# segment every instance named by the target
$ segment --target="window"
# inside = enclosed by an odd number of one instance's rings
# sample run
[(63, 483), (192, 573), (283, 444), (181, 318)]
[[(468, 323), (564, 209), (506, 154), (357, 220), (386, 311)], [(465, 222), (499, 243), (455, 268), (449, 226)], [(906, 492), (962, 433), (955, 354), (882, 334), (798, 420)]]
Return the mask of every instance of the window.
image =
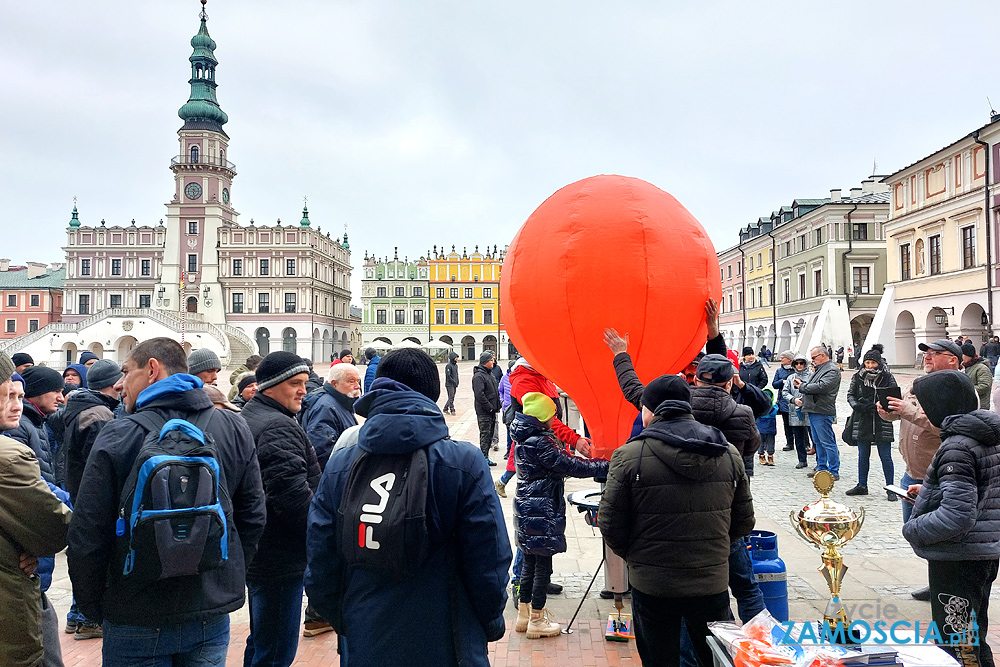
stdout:
[(424, 325), (424, 310), (414, 309), (413, 312), (413, 325)]
[(120, 276), (122, 267), (121, 263), (121, 259), (111, 259), (111, 276)]
[(445, 298), (445, 288), (436, 288), (436, 298), (441, 299)]
[(768, 249), (768, 252), (769, 264), (773, 264), (774, 260), (774, 252), (773, 247), (772, 249)]
[(853, 290), (855, 294), (870, 294), (870, 271), (869, 267), (852, 267), (853, 285)]
[(188, 235), (198, 235), (198, 221), (188, 221)]
[(487, 299), (492, 298), (492, 288), (483, 288), (482, 291), (482, 295), (484, 299)]
[(243, 263), (242, 259), (232, 259), (232, 276), (243, 276)]
[(295, 259), (286, 259), (286, 276), (292, 276), (296, 275), (296, 266)]
[(815, 296), (819, 296), (823, 294), (822, 270), (817, 268), (814, 272), (814, 284)]
[(728, 296), (728, 311), (731, 312), (733, 311), (733, 298), (731, 292)]
[(801, 234), (798, 239), (799, 243), (798, 244), (798, 249), (800, 252), (806, 250), (806, 234)]
[(394, 313), (394, 324), (405, 324), (405, 310), (401, 309), (396, 309)]
[(823, 229), (815, 229), (815, 245), (818, 246), (823, 243)]
[(757, 291), (757, 299), (760, 306), (762, 307), (764, 306), (763, 293), (763, 286), (758, 286)]
[(969, 226), (961, 229), (963, 256), (963, 261), (962, 265), (963, 269), (972, 268), (975, 264), (975, 230), (974, 226)]
[(110, 307), (115, 308), (120, 308), (122, 305), (122, 295), (118, 294), (111, 294), (110, 297)]
[(386, 310), (382, 309), (376, 310), (376, 324), (386, 324)]
[(268, 313), (269, 309), (270, 293), (263, 292), (258, 294), (258, 313)]
[(78, 306), (78, 314), (89, 314), (90, 310), (90, 296), (85, 294), (83, 295), (79, 295)]
[(269, 275), (269, 259), (259, 259), (259, 276), (265, 276)]
[(791, 241), (786, 241), (784, 244), (784, 256), (786, 257), (791, 255)]
[(16, 333), (16, 321), (13, 319), (6, 319), (6, 333)]
[(28, 332), (33, 332), (38, 330), (39, 320), (35, 319), (29, 319)]
[(493, 324), (493, 316), (492, 318), (493, 313), (492, 309), (484, 309), (483, 314), (483, 324)]
[(868, 225), (865, 223), (852, 223), (852, 228), (851, 232), (852, 236), (852, 240), (860, 240), (864, 241), (868, 240)]
[(151, 308), (151, 295), (147, 294), (139, 295), (139, 308)]
[(387, 288), (385, 287), (377, 287), (376, 290), (376, 296), (379, 297), (386, 297), (387, 295)]
[(798, 274), (799, 282), (799, 292), (798, 299), (806, 299), (806, 277), (804, 273)]
[(244, 297), (243, 293), (232, 293), (232, 313), (244, 313)]
[(464, 292), (466, 297), (464, 298), (469, 299), (473, 298), (473, 288), (465, 288)]
[(763, 267), (762, 258), (762, 253), (758, 253), (757, 258), (757, 264), (758, 268), (759, 268)]
[(727, 268), (728, 278), (732, 278), (732, 265), (729, 265)]
[(296, 293), (292, 292), (293, 293), (284, 293), (284, 313), (296, 313)]
[(940, 235), (930, 236), (928, 240), (929, 249), (928, 251), (929, 259), (930, 274), (935, 275), (941, 273), (941, 239)]
[(783, 287), (784, 303), (788, 303), (790, 300), (790, 278), (783, 278)]
[(773, 282), (768, 285), (769, 295), (769, 303), (773, 305), (775, 302), (775, 286)]
[(474, 324), (474, 311), (471, 309), (466, 309), (464, 312), (464, 324)]
[(91, 275), (91, 259), (81, 259), (80, 272), (82, 276), (87, 276)]
[(435, 309), (435, 324), (441, 325), (445, 324), (445, 315), (443, 309)]
[(10, 308), (17, 308), (17, 294), (9, 294), (7, 297), (7, 306)]
[(417, 297), (422, 297), (422, 287), (418, 286), (414, 286), (412, 289), (412, 296)]
[(449, 322), (454, 325), (459, 323), (459, 311), (456, 309), (451, 309), (449, 312)]
[(190, 254), (187, 256), (188, 272), (191, 273), (197, 272), (198, 268), (198, 256), (195, 254)]
[(145, 276), (147, 277), (151, 275), (151, 260), (147, 259), (143, 259), (140, 264), (140, 268), (141, 276)]
[(404, 297), (405, 295), (405, 287), (400, 287), (396, 286), (394, 290), (394, 295), (397, 297)]
[(738, 299), (738, 306), (739, 310), (743, 310), (745, 306), (744, 303), (744, 295), (742, 291), (741, 291), (737, 293)]
[(751, 308), (755, 308), (756, 306), (756, 292), (751, 286), (750, 290), (751, 304)]
[(900, 260), (900, 280), (909, 280), (911, 277), (911, 257), (910, 244), (901, 244), (899, 248)]
[(450, 298), (455, 299), (459, 298), (459, 289), (457, 288), (450, 288), (449, 293)]
[(39, 307), (40, 303), (40, 297), (36, 294), (32, 294), (30, 297), (30, 307)]
[(737, 269), (737, 276), (741, 275), (742, 263), (742, 262), (736, 265)]
[(748, 258), (749, 271), (753, 271), (754, 267), (754, 259), (752, 255)]

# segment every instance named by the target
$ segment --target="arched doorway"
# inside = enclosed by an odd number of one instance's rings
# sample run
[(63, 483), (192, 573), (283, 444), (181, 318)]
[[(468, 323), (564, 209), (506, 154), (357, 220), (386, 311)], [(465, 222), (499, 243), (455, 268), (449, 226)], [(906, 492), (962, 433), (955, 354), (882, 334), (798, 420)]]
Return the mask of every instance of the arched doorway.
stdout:
[(265, 356), (270, 353), (269, 344), (269, 339), (270, 335), (269, 330), (265, 327), (259, 327), (255, 333), (255, 340), (257, 344), (260, 356)]
[(405, 341), (409, 341), (414, 343), (418, 345), (422, 345), (423, 344), (421, 340), (415, 337), (410, 336), (403, 339)]
[(282, 349), (287, 352), (296, 353), (297, 347), (296, 332), (294, 328), (290, 327), (286, 327), (282, 332)]
[(94, 342), (89, 346), (89, 350), (93, 353), (100, 359), (104, 359), (104, 349), (102, 344), (98, 342)]
[[(928, 313), (925, 320), (925, 337), (927, 341), (932, 341), (946, 338), (949, 325), (950, 327), (949, 315), (946, 311), (940, 308), (932, 308)], [(937, 320), (941, 320), (940, 324)]]
[(385, 337), (379, 337), (374, 339), (371, 346), (377, 349), (385, 349), (389, 348), (393, 344), (391, 340)]
[(963, 312), (961, 316), (961, 334), (971, 338), (978, 348), (980, 344), (984, 343), (988, 334), (988, 327), (983, 324), (985, 317), (985, 310), (978, 304), (972, 302)]
[(198, 313), (198, 302), (197, 298), (192, 296), (187, 298), (186, 303), (186, 312), (191, 313)]
[(454, 345), (453, 339), (449, 336), (447, 335), (446, 335), (438, 337), (440, 341), (449, 345)]
[(463, 359), (471, 361), (476, 359), (476, 348), (475, 339), (471, 336), (466, 336), (461, 340), (462, 353)]
[(483, 340), (483, 349), (484, 351), (488, 350), (494, 352), (495, 355), (498, 354), (498, 350), (497, 341), (496, 337), (492, 335), (486, 335)]
[(322, 352), (320, 358), (324, 360), (329, 356), (332, 363), (335, 353), (333, 350), (333, 344), (330, 338), (330, 334), (329, 330), (324, 329), (322, 335)]
[(78, 357), (76, 344), (71, 342), (63, 344), (62, 348), (64, 355), (65, 362), (67, 366), (70, 364), (75, 363)]
[(782, 323), (780, 331), (780, 336), (776, 345), (775, 353), (780, 353), (790, 349), (791, 341), (792, 327), (790, 322), (786, 320)]
[(864, 313), (852, 319), (851, 323), (852, 339), (852, 347), (856, 350), (862, 345), (868, 334), (873, 318), (873, 314)]
[(117, 363), (122, 364), (127, 358), (129, 353), (134, 349), (137, 344), (136, 338), (129, 336), (124, 336), (117, 341), (116, 350), (116, 355)]
[(516, 347), (513, 342), (508, 339), (508, 359), (515, 359), (520, 356), (518, 351)]
[(915, 323), (913, 315), (908, 311), (903, 311), (897, 315), (895, 329), (895, 362), (899, 365), (913, 366), (916, 361), (916, 344), (914, 331)]

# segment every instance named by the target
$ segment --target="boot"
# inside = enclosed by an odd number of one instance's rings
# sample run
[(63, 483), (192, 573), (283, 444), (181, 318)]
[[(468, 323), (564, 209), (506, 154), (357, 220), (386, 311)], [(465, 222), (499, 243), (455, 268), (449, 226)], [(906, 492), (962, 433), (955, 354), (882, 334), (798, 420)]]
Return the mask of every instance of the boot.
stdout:
[(508, 497), (505, 491), (505, 483), (498, 479), (495, 482), (495, 488), (497, 493), (499, 497), (504, 498)]
[(851, 496), (864, 495), (868, 495), (868, 490), (867, 486), (858, 485), (853, 488), (846, 491), (844, 495)]
[(526, 632), (528, 628), (531, 608), (530, 603), (524, 603), (518, 606), (518, 615), (514, 626), (515, 632)]
[(549, 617), (547, 609), (535, 610), (531, 608), (526, 634), (528, 639), (533, 639), (558, 636), (561, 632), (561, 625), (552, 621)]
[(767, 462), (766, 465), (771, 466), (775, 466), (774, 457), (772, 454), (768, 454), (767, 458)]
[(766, 454), (760, 453), (759, 456), (759, 461), (761, 465), (767, 465), (767, 459), (765, 455)]

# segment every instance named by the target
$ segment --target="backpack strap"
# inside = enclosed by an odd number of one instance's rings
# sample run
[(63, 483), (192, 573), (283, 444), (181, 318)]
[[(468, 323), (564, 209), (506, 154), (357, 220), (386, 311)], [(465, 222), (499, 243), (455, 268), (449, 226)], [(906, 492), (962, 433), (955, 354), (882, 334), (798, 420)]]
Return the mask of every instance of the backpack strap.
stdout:
[[(129, 416), (130, 419), (141, 426), (148, 432), (159, 432), (171, 417), (166, 418), (158, 411), (150, 410), (148, 411), (135, 413)], [(197, 427), (204, 433), (210, 424), (216, 408), (214, 406), (200, 411), (192, 418), (187, 420)]]

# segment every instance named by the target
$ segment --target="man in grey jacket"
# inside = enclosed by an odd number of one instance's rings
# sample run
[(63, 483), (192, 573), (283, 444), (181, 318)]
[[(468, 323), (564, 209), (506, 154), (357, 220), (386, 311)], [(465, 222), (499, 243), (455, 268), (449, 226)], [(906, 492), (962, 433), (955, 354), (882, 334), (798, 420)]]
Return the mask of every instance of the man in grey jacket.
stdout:
[[(840, 457), (836, 437), (833, 430), (833, 422), (836, 416), (836, 400), (841, 381), (841, 373), (830, 359), (826, 346), (818, 346), (810, 349), (810, 357), (815, 367), (812, 375), (805, 383), (797, 378), (793, 379), (793, 385), (803, 395), (799, 400), (803, 411), (809, 415), (810, 433), (816, 449), (817, 463), (817, 471), (827, 470), (833, 475), (835, 480), (839, 480)], [(809, 478), (814, 475), (815, 471), (808, 474)]]

